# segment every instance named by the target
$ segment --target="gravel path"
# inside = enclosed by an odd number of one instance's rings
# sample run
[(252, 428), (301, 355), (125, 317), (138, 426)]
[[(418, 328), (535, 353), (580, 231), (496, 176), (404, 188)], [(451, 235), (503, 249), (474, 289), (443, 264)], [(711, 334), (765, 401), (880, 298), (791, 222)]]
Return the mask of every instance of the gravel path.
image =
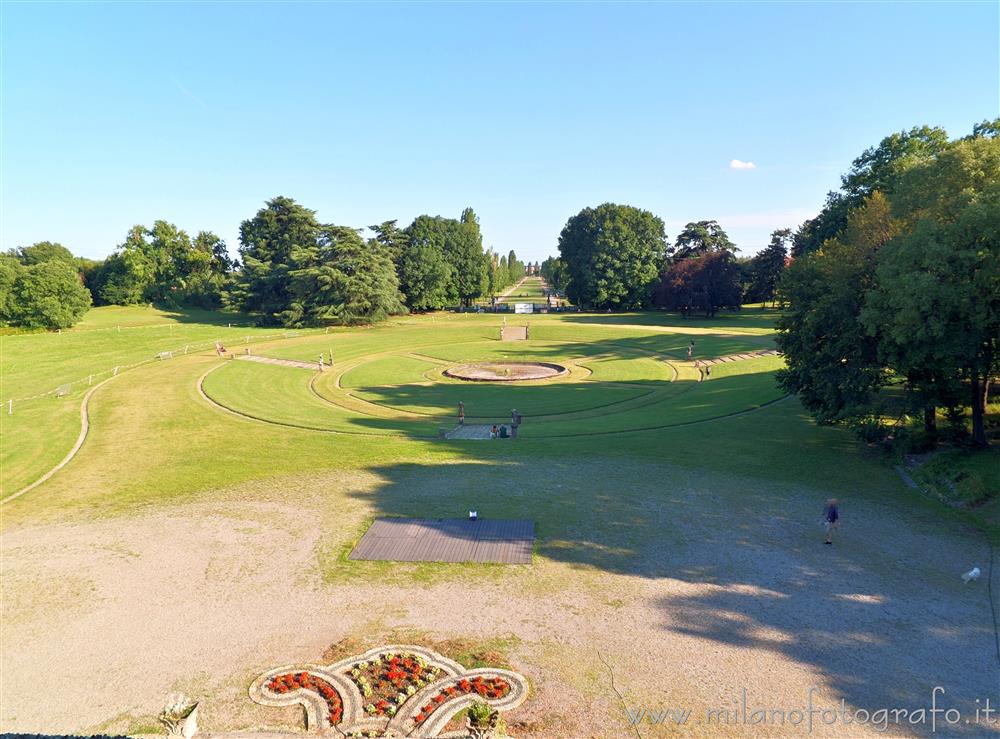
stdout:
[[(698, 717), (710, 709), (737, 705), (744, 688), (754, 706), (790, 709), (804, 704), (812, 687), (817, 706), (928, 707), (934, 685), (947, 689), (937, 704), (972, 711), (975, 698), (995, 697), (997, 669), (985, 580), (965, 588), (957, 575), (974, 562), (985, 564), (985, 547), (972, 533), (940, 529), (933, 521), (874, 504), (845, 504), (845, 526), (835, 547), (822, 547), (816, 507), (822, 490), (774, 490), (769, 483), (664, 469), (660, 476), (671, 483), (659, 492), (630, 488), (643, 502), (642, 522), (660, 535), (640, 540), (613, 515), (602, 530), (580, 530), (564, 541), (542, 531), (534, 565), (514, 573), (498, 571), (481, 579), (393, 579), (391, 569), (377, 579), (325, 582), (317, 570), (317, 554), (352, 538), (353, 519), (333, 531), (319, 523), (328, 490), (345, 482), (322, 475), (292, 482), (303, 504), (246, 501), (184, 505), (103, 521), (27, 526), (4, 533), (0, 726), (4, 732), (132, 731), (149, 723), (167, 693), (180, 689), (203, 700), (206, 732), (299, 725), (298, 713), (255, 706), (245, 695), (251, 677), (277, 664), (318, 660), (331, 642), (361, 634), (390, 637), (394, 629), (414, 629), (438, 639), (508, 637), (514, 667), (533, 681), (534, 696), (509, 717), (516, 737), (634, 737), (611, 685), (607, 664), (630, 707), (687, 707)], [(641, 736), (806, 736), (804, 729), (653, 725), (644, 721)], [(818, 726), (813, 736), (884, 736), (873, 727)], [(558, 484), (558, 473), (534, 472), (551, 497), (573, 496)], [(716, 492), (728, 486), (741, 490), (741, 502), (719, 508)], [(929, 731), (907, 727), (889, 735), (929, 735)], [(41, 702), (36, 690), (55, 685)], [(352, 482), (359, 490), (379, 483)], [(984, 734), (959, 726), (968, 737)]]

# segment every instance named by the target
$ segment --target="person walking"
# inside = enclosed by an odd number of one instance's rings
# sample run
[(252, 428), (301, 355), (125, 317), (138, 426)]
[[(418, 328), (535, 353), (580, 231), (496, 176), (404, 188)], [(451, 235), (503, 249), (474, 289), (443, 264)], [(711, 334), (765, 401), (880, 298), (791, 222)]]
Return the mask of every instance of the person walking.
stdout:
[(459, 425), (464, 425), (465, 419), (465, 411), (464, 402), (460, 401), (459, 404)]
[(832, 545), (834, 530), (839, 527), (839, 503), (836, 498), (832, 498), (827, 501), (824, 511), (824, 525), (826, 532), (825, 545)]

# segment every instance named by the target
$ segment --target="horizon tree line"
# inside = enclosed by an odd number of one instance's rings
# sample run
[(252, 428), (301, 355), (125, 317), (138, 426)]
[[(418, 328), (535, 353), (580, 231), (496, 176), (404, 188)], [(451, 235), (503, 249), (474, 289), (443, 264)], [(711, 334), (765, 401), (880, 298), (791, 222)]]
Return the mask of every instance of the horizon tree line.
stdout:
[(365, 241), (359, 229), (318, 222), (313, 211), (286, 197), (275, 197), (240, 226), (238, 258), (231, 258), (225, 242), (212, 232), (201, 231), (193, 238), (172, 223), (158, 219), (150, 229), (139, 224), (130, 229), (122, 243), (104, 261), (77, 258), (64, 246), (46, 241), (0, 254), (0, 325), (53, 329), (73, 326), (92, 305), (156, 304), (161, 306), (240, 310), (257, 315), (261, 322), (292, 326), (321, 323), (351, 324), (380, 321), (393, 314), (471, 305), (482, 297), (495, 297), (525, 275), (525, 266), (512, 250), (504, 256), (484, 248), (478, 218), (470, 207), (458, 219), (421, 215), (403, 229), (393, 220), (369, 227), (374, 235)]

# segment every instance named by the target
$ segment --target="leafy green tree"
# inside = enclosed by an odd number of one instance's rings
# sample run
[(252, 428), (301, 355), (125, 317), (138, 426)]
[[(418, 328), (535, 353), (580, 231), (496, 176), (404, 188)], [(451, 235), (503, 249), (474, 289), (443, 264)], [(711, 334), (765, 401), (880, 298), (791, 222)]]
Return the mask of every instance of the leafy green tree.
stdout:
[(422, 241), (408, 245), (402, 257), (400, 271), (402, 276), (401, 285), (407, 304), (412, 310), (419, 311), (436, 310), (445, 307), (449, 301), (449, 286), (452, 272), (450, 264), (444, 257), (443, 250), (428, 242)]
[(567, 276), (566, 271), (566, 267), (563, 261), (556, 257), (547, 257), (541, 264), (538, 271), (545, 281), (554, 289), (561, 292), (565, 290)]
[(445, 241), (445, 255), (452, 267), (453, 290), (462, 305), (467, 307), (485, 292), (487, 284), (487, 265), (483, 249), (478, 219), (471, 208), (466, 208), (457, 224), (446, 222)]
[(866, 198), (877, 190), (891, 196), (895, 181), (909, 168), (934, 157), (949, 146), (947, 134), (942, 128), (923, 126), (889, 135), (876, 146), (868, 149), (855, 159), (849, 172), (843, 176), (840, 191), (829, 193), (824, 208), (815, 218), (805, 221), (795, 236), (791, 254), (796, 257), (819, 249), (825, 241), (841, 234), (846, 228), (850, 210), (861, 206)]
[(21, 247), (16, 250), (16, 255), (20, 262), (26, 266), (54, 260), (58, 260), (74, 264), (76, 259), (69, 249), (56, 242), (42, 241), (26, 247)]
[(294, 250), (292, 257), (295, 268), (290, 271), (292, 302), (279, 316), (283, 323), (291, 325), (337, 322), (348, 325), (381, 321), (390, 315), (404, 312), (394, 265), (386, 250), (374, 239), (366, 244), (355, 229), (324, 225), (315, 244)]
[(0, 327), (14, 324), (16, 317), (16, 305), (14, 299), (14, 287), (24, 268), (19, 259), (9, 252), (0, 252)]
[[(897, 237), (891, 240), (878, 255), (877, 286), (868, 293), (861, 319), (871, 335), (879, 338), (880, 357), (885, 365), (906, 378), (911, 389), (926, 409), (925, 426), (933, 429), (933, 407), (962, 404), (972, 409), (972, 434), (975, 444), (986, 447), (985, 412), (991, 378), (1000, 374), (1000, 139), (980, 137), (959, 141), (934, 160), (906, 173), (897, 185), (894, 210), (908, 227)], [(962, 387), (966, 388), (966, 401), (958, 400)]]
[(375, 240), (394, 263), (398, 265), (407, 246), (409, 240), (406, 230), (397, 227), (397, 220), (389, 220), (369, 227), (375, 234)]
[(457, 300), (457, 293), (454, 289), (454, 279), (453, 268), (446, 256), (446, 244), (450, 227), (445, 218), (421, 215), (406, 229), (409, 241), (400, 263), (401, 286), (409, 308), (420, 311), (440, 309)]
[(785, 264), (788, 256), (788, 245), (792, 239), (792, 233), (790, 229), (778, 229), (773, 232), (768, 246), (750, 260), (751, 288), (753, 299), (763, 302), (775, 301), (778, 282), (785, 268)]
[(860, 315), (866, 294), (875, 284), (875, 259), (878, 252), (898, 231), (887, 199), (876, 191), (863, 206), (852, 211), (844, 236), (826, 242), (822, 249), (798, 257), (785, 271), (780, 284), (780, 292), (790, 305), (777, 321), (777, 346), (785, 354), (786, 368), (778, 372), (778, 382), (787, 392), (797, 393), (805, 406), (821, 424), (853, 420), (870, 414), (876, 392), (885, 384), (888, 376), (879, 358), (878, 338), (871, 335), (861, 323)]
[(341, 302), (338, 306), (338, 317), (341, 323), (347, 324), (380, 322), (392, 315), (401, 315), (407, 312), (400, 289), (400, 285), (390, 251), (374, 240), (363, 244), (360, 238), (344, 240), (338, 250), (334, 264), (345, 276)]
[[(483, 248), (482, 237), (477, 217), (471, 208), (466, 208), (459, 220), (427, 215), (418, 216), (406, 230), (408, 241), (398, 261), (400, 280), (409, 306), (417, 310), (437, 309), (450, 304), (468, 305), (488, 291), (490, 284), (490, 265), (488, 256)], [(441, 268), (441, 258), (447, 265), (447, 269)], [(420, 260), (427, 260), (427, 265), (420, 264)]]
[(688, 223), (682, 232), (677, 237), (672, 254), (675, 259), (679, 259), (702, 255), (709, 252), (720, 251), (736, 252), (738, 250), (726, 233), (715, 220)]
[(1000, 117), (992, 120), (985, 120), (980, 123), (974, 125), (972, 133), (969, 138), (995, 138), (1000, 136)]
[(243, 222), (240, 227), (240, 255), (242, 266), (232, 293), (232, 302), (241, 309), (261, 314), (266, 321), (281, 321), (287, 318), (293, 302), (291, 271), (298, 266), (293, 258), (294, 251), (315, 247), (320, 239), (321, 226), (316, 219), (314, 211), (300, 205), (290, 198), (280, 196), (270, 200), (254, 217)]
[(168, 306), (195, 305), (206, 308), (218, 308), (231, 279), (233, 264), (225, 244), (219, 237), (209, 232), (200, 232), (193, 241), (186, 232), (166, 221), (157, 220), (150, 229), (138, 224), (129, 230), (124, 241), (104, 263), (89, 265), (85, 274), (86, 284), (100, 302), (123, 305), (150, 302)]
[(181, 275), (177, 298), (183, 305), (190, 305), (213, 310), (222, 307), (227, 293), (231, 285), (234, 265), (224, 241), (212, 232), (202, 231), (197, 234), (179, 267)]
[(487, 294), (492, 298), (494, 298), (504, 291), (509, 285), (509, 273), (507, 265), (506, 257), (501, 257), (491, 249), (486, 252), (488, 267), (488, 287)]
[(156, 266), (149, 256), (145, 240), (145, 227), (137, 225), (130, 230), (125, 241), (117, 250), (105, 260), (97, 278), (97, 291), (102, 303), (122, 305), (138, 304), (144, 302), (147, 290), (156, 278)]
[(592, 308), (642, 309), (650, 305), (654, 287), (668, 251), (663, 221), (648, 211), (624, 205), (606, 203), (595, 208), (587, 208), (569, 219), (559, 238), (559, 252), (568, 272), (567, 295), (575, 304)]
[(508, 280), (508, 286), (516, 284), (524, 275), (524, 265), (517, 258), (514, 250), (510, 250), (507, 256)]
[(192, 243), (187, 233), (171, 223), (158, 219), (150, 230), (145, 232), (144, 237), (137, 245), (146, 255), (153, 268), (152, 278), (146, 288), (143, 296), (146, 301), (164, 305), (181, 305), (184, 301), (186, 280), (195, 260)]
[[(27, 265), (15, 272), (9, 300), (0, 299), (11, 323), (28, 328), (67, 328), (76, 323), (91, 306), (91, 294), (83, 285), (74, 263), (58, 258)], [(0, 272), (8, 272), (0, 278), (0, 282), (8, 280), (11, 274), (0, 266)]]

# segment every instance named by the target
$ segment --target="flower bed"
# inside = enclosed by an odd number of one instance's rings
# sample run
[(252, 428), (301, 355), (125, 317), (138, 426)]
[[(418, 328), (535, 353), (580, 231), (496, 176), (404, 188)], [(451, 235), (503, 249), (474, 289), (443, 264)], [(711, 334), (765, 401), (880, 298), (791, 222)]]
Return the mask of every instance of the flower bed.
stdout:
[(455, 683), (444, 688), (432, 697), (429, 701), (414, 718), (414, 722), (418, 725), (424, 723), (436, 709), (450, 699), (464, 695), (475, 693), (486, 699), (501, 699), (511, 691), (511, 685), (501, 677), (487, 678), (478, 675), (470, 679), (460, 679)]
[(392, 717), (406, 701), (420, 689), (438, 678), (440, 670), (430, 665), (421, 657), (409, 654), (386, 653), (357, 663), (349, 670), (348, 675), (360, 691), (364, 700), (364, 711), (371, 716), (383, 716)]
[(262, 674), (249, 686), (250, 697), (256, 702), (268, 706), (302, 706), (308, 731), (332, 736), (334, 731), (342, 737), (435, 736), (457, 736), (462, 730), (455, 717), (476, 698), (498, 711), (510, 711), (527, 697), (528, 684), (524, 677), (508, 670), (489, 668), (468, 670), (458, 663), (421, 646), (394, 645), (370, 650), (362, 654), (322, 666), (304, 664), (279, 667)]
[(284, 694), (300, 689), (310, 690), (320, 695), (326, 703), (328, 709), (331, 726), (340, 723), (343, 717), (343, 702), (339, 693), (326, 681), (307, 672), (297, 672), (284, 674), (276, 676), (269, 681), (267, 685), (268, 689), (277, 694)]

